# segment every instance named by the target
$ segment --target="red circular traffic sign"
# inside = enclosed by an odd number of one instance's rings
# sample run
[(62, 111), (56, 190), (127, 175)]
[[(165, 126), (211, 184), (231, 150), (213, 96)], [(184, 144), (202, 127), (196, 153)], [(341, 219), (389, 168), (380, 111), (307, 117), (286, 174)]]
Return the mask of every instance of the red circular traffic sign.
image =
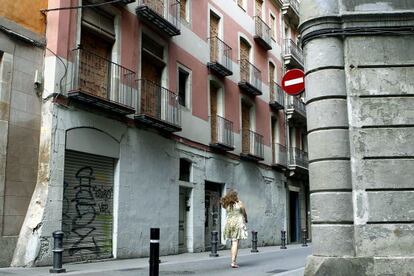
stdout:
[(303, 71), (299, 69), (293, 69), (286, 72), (282, 79), (282, 89), (288, 94), (293, 95), (297, 95), (301, 93), (305, 89), (304, 80), (304, 76), (305, 76)]

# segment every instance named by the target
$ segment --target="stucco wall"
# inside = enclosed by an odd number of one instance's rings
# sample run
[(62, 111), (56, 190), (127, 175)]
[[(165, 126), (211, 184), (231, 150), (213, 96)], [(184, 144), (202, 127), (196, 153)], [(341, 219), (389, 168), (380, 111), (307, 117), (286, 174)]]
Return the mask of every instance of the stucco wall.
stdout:
[(42, 9), (46, 9), (48, 1), (46, 0), (20, 0), (18, 1), (2, 1), (1, 5), (2, 7), (0, 10), (0, 17), (4, 17), (32, 31), (39, 34), (44, 34), (46, 26), (46, 17), (39, 11)]

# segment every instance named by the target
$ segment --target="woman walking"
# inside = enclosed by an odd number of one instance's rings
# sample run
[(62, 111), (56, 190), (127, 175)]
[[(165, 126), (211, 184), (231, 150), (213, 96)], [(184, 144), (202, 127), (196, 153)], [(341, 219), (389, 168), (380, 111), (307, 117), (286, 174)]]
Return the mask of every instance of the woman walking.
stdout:
[(233, 190), (231, 190), (221, 199), (221, 203), (226, 210), (227, 214), (227, 218), (224, 230), (224, 239), (231, 239), (231, 268), (239, 268), (236, 261), (237, 257), (239, 240), (243, 239), (247, 239), (247, 235), (248, 236), (246, 223), (248, 222), (245, 208), (242, 202), (239, 200), (237, 192)]

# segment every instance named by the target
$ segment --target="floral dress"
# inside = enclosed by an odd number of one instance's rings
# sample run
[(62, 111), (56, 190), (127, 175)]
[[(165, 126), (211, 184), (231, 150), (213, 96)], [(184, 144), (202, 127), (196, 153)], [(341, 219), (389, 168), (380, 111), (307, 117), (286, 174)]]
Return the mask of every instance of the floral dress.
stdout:
[(240, 202), (236, 202), (233, 206), (226, 209), (227, 213), (227, 219), (224, 230), (224, 238), (233, 240), (236, 239), (247, 239), (248, 235), (247, 231), (247, 227), (244, 221), (244, 219), (241, 207), (239, 203)]

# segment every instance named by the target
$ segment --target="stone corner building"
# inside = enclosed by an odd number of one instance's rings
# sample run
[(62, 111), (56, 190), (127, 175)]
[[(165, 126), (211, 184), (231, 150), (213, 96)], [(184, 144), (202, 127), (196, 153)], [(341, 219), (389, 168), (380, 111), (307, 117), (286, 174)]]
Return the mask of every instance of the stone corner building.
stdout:
[(301, 2), (301, 23), (299, 27), (304, 52), (307, 87), (307, 101), (311, 204), (314, 253), (308, 260), (304, 275), (410, 275), (414, 270), (414, 171), (414, 112), (414, 35), (414, 1), (389, 1), (369, 0), (353, 1), (345, 0), (333, 1), (309, 0)]

